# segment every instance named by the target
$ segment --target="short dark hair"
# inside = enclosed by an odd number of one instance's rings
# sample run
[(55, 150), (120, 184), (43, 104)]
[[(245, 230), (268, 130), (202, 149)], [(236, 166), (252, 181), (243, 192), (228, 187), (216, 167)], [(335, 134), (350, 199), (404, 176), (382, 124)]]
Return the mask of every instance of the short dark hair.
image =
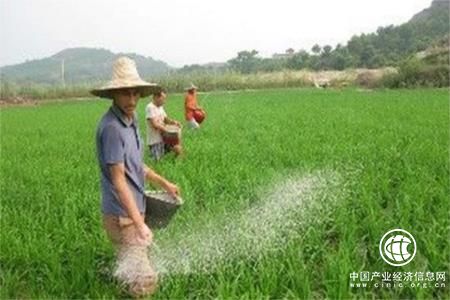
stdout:
[(161, 88), (159, 89), (153, 93), (153, 97), (161, 97), (163, 93), (166, 94), (167, 94), (167, 90), (163, 88)]

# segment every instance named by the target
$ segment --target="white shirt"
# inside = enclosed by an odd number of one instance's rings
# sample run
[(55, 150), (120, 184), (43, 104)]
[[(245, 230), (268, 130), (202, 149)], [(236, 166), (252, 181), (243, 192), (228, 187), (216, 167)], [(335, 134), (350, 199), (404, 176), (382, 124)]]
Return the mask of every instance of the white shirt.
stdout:
[(164, 120), (167, 116), (167, 115), (163, 107), (164, 106), (157, 106), (152, 102), (151, 102), (147, 105), (146, 110), (146, 117), (147, 123), (146, 121), (147, 129), (147, 143), (148, 145), (152, 145), (163, 142), (161, 132), (149, 124), (148, 120), (151, 119), (155, 120), (159, 124), (164, 125)]

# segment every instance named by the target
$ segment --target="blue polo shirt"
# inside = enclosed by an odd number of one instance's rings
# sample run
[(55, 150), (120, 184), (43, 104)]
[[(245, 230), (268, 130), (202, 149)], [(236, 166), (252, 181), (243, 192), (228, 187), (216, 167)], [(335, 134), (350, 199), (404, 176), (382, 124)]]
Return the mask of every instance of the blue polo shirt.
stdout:
[(121, 204), (116, 190), (112, 182), (109, 166), (119, 163), (124, 163), (126, 180), (134, 196), (138, 208), (141, 213), (145, 213), (144, 188), (143, 149), (144, 145), (140, 136), (136, 114), (130, 122), (119, 108), (113, 105), (102, 118), (98, 126), (96, 136), (97, 155), (101, 173), (102, 213), (120, 216), (128, 216), (127, 212)]

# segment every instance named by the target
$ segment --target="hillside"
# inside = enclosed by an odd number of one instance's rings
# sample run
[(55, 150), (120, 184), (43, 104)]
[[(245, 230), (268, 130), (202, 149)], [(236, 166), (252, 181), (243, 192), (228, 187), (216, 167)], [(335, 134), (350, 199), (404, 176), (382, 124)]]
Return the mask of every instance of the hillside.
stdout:
[(353, 59), (356, 66), (361, 67), (376, 67), (388, 65), (396, 65), (402, 59), (410, 55), (426, 49), (431, 44), (449, 34), (450, 28), (449, 0), (434, 0), (429, 8), (423, 10), (412, 17), (408, 22), (398, 26), (394, 26), (380, 27), (376, 33), (366, 34), (355, 36), (349, 41), (346, 48)]
[(96, 81), (104, 81), (110, 79), (112, 64), (115, 58), (121, 55), (126, 55), (133, 58), (136, 62), (141, 76), (148, 77), (165, 73), (171, 68), (164, 62), (140, 55), (132, 53), (114, 53), (105, 49), (83, 48), (69, 48), (55, 54), (55, 55), (45, 58), (36, 60), (28, 61), (24, 63), (0, 68), (1, 75), (3, 80), (21, 83), (42, 83), (47, 84), (62, 83), (62, 69), (64, 69), (64, 80), (66, 84), (73, 84), (86, 83)]

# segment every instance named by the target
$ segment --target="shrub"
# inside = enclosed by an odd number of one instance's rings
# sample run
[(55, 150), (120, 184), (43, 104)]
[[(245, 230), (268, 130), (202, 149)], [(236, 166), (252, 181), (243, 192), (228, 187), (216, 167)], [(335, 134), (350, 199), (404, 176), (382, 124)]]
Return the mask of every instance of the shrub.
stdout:
[(427, 64), (423, 61), (416, 58), (411, 58), (400, 64), (399, 71), (397, 74), (390, 74), (383, 77), (382, 85), (389, 88), (401, 88), (424, 87), (448, 87), (450, 83), (450, 66), (443, 64), (433, 65)]

